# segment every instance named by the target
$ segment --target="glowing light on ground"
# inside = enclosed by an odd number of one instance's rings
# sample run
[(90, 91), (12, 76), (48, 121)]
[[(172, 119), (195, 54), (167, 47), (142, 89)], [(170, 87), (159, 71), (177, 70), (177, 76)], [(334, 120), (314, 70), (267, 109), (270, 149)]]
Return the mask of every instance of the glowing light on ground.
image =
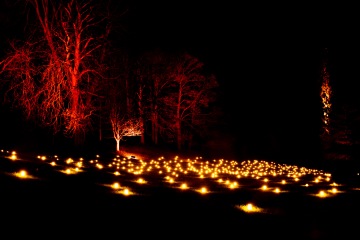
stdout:
[(29, 175), (27, 171), (23, 169), (23, 170), (18, 171), (18, 172), (13, 173), (13, 175), (19, 178), (24, 179), (33, 179), (37, 178), (31, 175)]
[(21, 172), (16, 173), (17, 176), (22, 178), (26, 178), (27, 176), (27, 172), (24, 170), (19, 171)]
[(147, 182), (142, 178), (138, 178), (136, 182), (140, 184), (144, 184)]
[(315, 196), (321, 198), (325, 198), (330, 196), (330, 194), (326, 193), (328, 192), (324, 190), (320, 190), (317, 194), (312, 194)]
[(12, 160), (17, 160), (18, 159), (17, 154), (15, 151), (12, 151), (10, 156), (8, 157)]
[(235, 206), (239, 209), (247, 213), (263, 213), (265, 212), (264, 209), (254, 205), (255, 204), (249, 203), (248, 203), (244, 205), (241, 205)]
[(181, 189), (188, 189), (189, 188), (187, 184), (186, 183), (182, 183), (180, 186)]
[(59, 171), (61, 172), (69, 175), (78, 173), (80, 171), (73, 168), (67, 168)]
[(125, 188), (123, 190), (118, 193), (120, 193), (126, 196), (135, 195), (133, 194), (136, 194), (131, 191), (129, 190), (131, 189)]
[(112, 188), (115, 189), (119, 189), (120, 188), (120, 184), (117, 182), (116, 182), (112, 184)]
[(202, 194), (206, 194), (209, 193), (208, 189), (206, 187), (202, 187), (196, 191), (198, 191), (198, 192)]

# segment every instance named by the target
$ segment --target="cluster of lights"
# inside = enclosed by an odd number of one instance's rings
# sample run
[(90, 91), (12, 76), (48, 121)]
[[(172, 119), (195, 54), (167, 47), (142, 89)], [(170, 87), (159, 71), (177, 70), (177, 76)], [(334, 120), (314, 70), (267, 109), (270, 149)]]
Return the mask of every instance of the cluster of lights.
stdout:
[(330, 132), (329, 128), (330, 122), (330, 114), (332, 105), (331, 102), (331, 98), (332, 92), (330, 84), (330, 80), (329, 73), (328, 73), (326, 65), (324, 64), (322, 71), (323, 83), (322, 81), (320, 96), (322, 101), (323, 115), (322, 119), (323, 121), (323, 127), (324, 133), (329, 134)]
[[(333, 196), (340, 192), (337, 183), (331, 181), (331, 174), (319, 170), (300, 167), (293, 165), (281, 164), (260, 160), (250, 160), (239, 162), (232, 160), (217, 159), (211, 160), (204, 160), (200, 157), (193, 159), (181, 159), (177, 157), (168, 160), (163, 157), (146, 161), (132, 157), (122, 157), (117, 155), (107, 163), (97, 155), (95, 159), (87, 161), (83, 158), (76, 159), (72, 158), (60, 160), (58, 156), (44, 156), (38, 155), (37, 159), (52, 166), (56, 166), (59, 171), (65, 174), (75, 174), (88, 170), (85, 168), (91, 168), (107, 172), (114, 175), (117, 180), (111, 183), (105, 185), (112, 189), (114, 193), (122, 194), (127, 196), (136, 194), (131, 187), (123, 185), (123, 180), (133, 182), (137, 184), (151, 184), (157, 181), (168, 183), (169, 187), (183, 190), (190, 189), (199, 193), (202, 195), (214, 192), (211, 186), (217, 185), (221, 187), (235, 191), (242, 188), (242, 179), (251, 179), (261, 183), (259, 190), (273, 192), (277, 194), (286, 192), (285, 185), (294, 184), (307, 187), (314, 186), (323, 187), (325, 183), (328, 188), (324, 188), (315, 194), (311, 193), (309, 194), (322, 198)], [(264, 212), (261, 208), (251, 203), (237, 207), (245, 212)], [(20, 178), (32, 178), (24, 168), (20, 171), (13, 174)], [(6, 151), (10, 159), (14, 160), (18, 159), (16, 151), (11, 152)], [(304, 183), (309, 177), (311, 178), (308, 182)], [(129, 179), (134, 176), (137, 177), (132, 180)]]

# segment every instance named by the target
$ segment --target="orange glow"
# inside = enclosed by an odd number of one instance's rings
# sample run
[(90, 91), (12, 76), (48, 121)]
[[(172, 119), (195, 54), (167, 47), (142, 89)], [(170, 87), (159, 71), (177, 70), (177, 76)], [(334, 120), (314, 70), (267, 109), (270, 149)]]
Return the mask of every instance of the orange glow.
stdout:
[(332, 105), (331, 102), (332, 90), (331, 90), (329, 73), (327, 72), (327, 68), (325, 64), (324, 65), (322, 71), (323, 83), (322, 81), (320, 96), (322, 101), (323, 117), (322, 115), (323, 127), (323, 134), (329, 134), (330, 132), (329, 128), (330, 122), (330, 114)]
[(114, 182), (116, 183), (113, 183), (112, 187), (115, 189), (119, 189), (120, 188), (120, 184), (118, 182)]

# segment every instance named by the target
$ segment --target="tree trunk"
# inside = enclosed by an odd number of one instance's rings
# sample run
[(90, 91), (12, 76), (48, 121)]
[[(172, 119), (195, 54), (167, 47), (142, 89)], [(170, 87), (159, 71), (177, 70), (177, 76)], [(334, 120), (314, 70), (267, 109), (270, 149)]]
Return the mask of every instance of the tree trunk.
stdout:
[(144, 145), (145, 143), (145, 129), (144, 125), (145, 127), (144, 121), (145, 123), (143, 116), (141, 119), (141, 123), (142, 127), (141, 125), (142, 132), (141, 137), (141, 144)]
[(155, 145), (158, 144), (158, 126), (157, 117), (157, 113), (155, 113), (157, 112), (153, 113), (152, 120), (152, 140)]
[(120, 149), (120, 140), (116, 140), (116, 151), (119, 151)]
[(180, 120), (177, 120), (176, 124), (176, 128), (177, 136), (176, 135), (177, 141), (177, 149), (180, 150), (181, 150), (182, 146), (182, 140), (181, 131), (181, 127)]

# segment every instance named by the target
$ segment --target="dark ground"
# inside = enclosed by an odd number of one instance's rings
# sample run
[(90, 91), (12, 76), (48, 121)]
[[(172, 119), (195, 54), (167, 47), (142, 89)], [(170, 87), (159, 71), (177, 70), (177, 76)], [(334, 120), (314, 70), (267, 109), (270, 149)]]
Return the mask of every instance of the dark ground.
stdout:
[[(259, 187), (264, 183), (254, 178), (242, 178), (238, 180), (240, 188), (231, 190), (222, 189), (208, 179), (188, 178), (194, 184), (204, 181), (208, 182), (215, 190), (206, 195), (190, 190), (182, 191), (169, 185), (160, 177), (154, 173), (146, 173), (140, 176), (147, 180), (147, 184), (142, 185), (134, 182), (139, 176), (122, 170), (120, 176), (116, 176), (106, 165), (114, 156), (102, 154), (100, 162), (104, 164), (105, 168), (99, 169), (89, 163), (90, 159), (84, 160), (86, 164), (78, 174), (67, 175), (59, 170), (66, 168), (65, 156), (60, 156), (56, 166), (51, 166), (49, 157), (45, 160), (41, 160), (34, 154), (18, 153), (18, 160), (9, 159), (11, 151), (5, 149), (0, 155), (0, 172), (1, 214), (1, 234), (10, 238), (25, 237), (29, 238), (64, 239), (80, 238), (84, 239), (88, 237), (104, 239), (196, 239), (218, 238), (223, 239), (258, 239), (262, 237), (269, 239), (325, 239), (336, 237), (343, 239), (353, 239), (358, 233), (358, 222), (360, 211), (360, 182), (357, 176), (350, 176), (343, 185), (341, 179), (336, 179), (340, 193), (330, 198), (319, 198), (309, 193), (314, 193), (326, 185), (320, 185), (310, 189), (301, 187), (300, 184), (288, 184), (286, 191), (279, 194), (260, 191)], [(123, 185), (129, 186), (136, 194), (128, 196), (115, 193), (107, 186), (117, 180)], [(236, 207), (251, 202), (267, 210), (261, 213), (246, 213)], [(13, 175), (21, 169), (26, 169), (33, 178), (24, 180)]]

